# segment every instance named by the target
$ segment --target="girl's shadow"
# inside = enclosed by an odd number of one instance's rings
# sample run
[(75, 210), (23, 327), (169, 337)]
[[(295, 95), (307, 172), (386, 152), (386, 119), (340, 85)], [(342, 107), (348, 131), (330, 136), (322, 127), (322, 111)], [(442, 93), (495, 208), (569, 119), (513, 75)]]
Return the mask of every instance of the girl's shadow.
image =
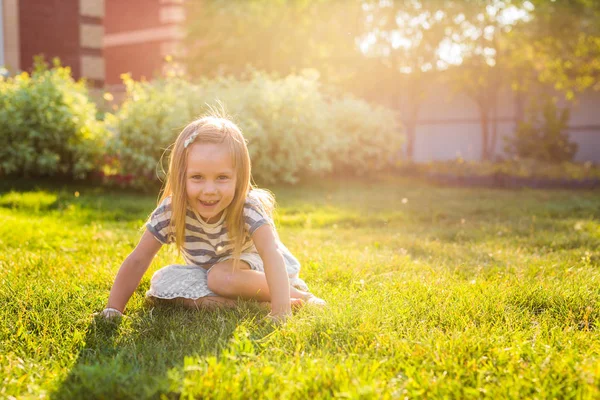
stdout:
[[(182, 368), (186, 357), (202, 358), (219, 354), (227, 345), (238, 326), (263, 318), (265, 314), (257, 305), (243, 302), (237, 310), (190, 310), (173, 306), (145, 307), (128, 317), (112, 321), (108, 321), (100, 317), (95, 317), (88, 327), (84, 345), (68, 375), (51, 395), (54, 399), (123, 398), (142, 398), (177, 397), (177, 383), (170, 377), (169, 370)], [(274, 328), (269, 324), (260, 324), (260, 336), (269, 334)]]

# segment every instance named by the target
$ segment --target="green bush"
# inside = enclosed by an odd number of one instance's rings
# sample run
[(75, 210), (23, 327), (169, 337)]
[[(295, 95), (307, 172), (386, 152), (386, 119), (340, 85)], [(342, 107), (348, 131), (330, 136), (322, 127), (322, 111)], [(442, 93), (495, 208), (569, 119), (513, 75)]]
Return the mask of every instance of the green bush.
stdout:
[(530, 108), (528, 120), (520, 123), (514, 136), (507, 138), (506, 149), (507, 153), (523, 158), (529, 158), (540, 161), (552, 163), (559, 163), (572, 161), (577, 151), (577, 144), (570, 141), (568, 135), (565, 131), (568, 127), (568, 123), (570, 115), (567, 108), (559, 110), (555, 102), (549, 99), (544, 102), (540, 108), (536, 103)]
[(300, 178), (340, 171), (355, 173), (364, 173), (390, 165), (401, 144), (400, 130), (391, 111), (375, 107), (355, 98), (327, 95), (321, 87), (317, 77), (308, 73), (276, 79), (264, 73), (255, 72), (248, 79), (222, 78), (192, 84), (178, 77), (173, 77), (153, 82), (135, 82), (126, 77), (127, 97), (118, 113), (106, 117), (109, 128), (117, 132), (112, 147), (119, 160), (122, 174), (139, 176), (150, 179), (156, 176), (156, 167), (164, 151), (186, 124), (207, 111), (209, 106), (222, 105), (244, 132), (252, 159), (254, 176), (261, 182), (295, 182)]
[(336, 130), (335, 135), (334, 150), (331, 154), (331, 158), (335, 171), (348, 172), (362, 175), (381, 170), (392, 165), (397, 161), (402, 143), (402, 132), (394, 114), (390, 110), (380, 107), (375, 107), (361, 100), (350, 97), (343, 97), (331, 103), (328, 111), (333, 120), (333, 125)]
[(134, 176), (138, 185), (155, 180), (160, 171), (157, 167), (162, 155), (186, 124), (199, 114), (201, 108), (195, 100), (199, 96), (193, 96), (198, 88), (179, 78), (175, 77), (167, 80), (147, 81), (135, 81), (128, 75), (123, 75), (123, 80), (126, 87), (126, 98), (116, 114), (105, 114), (106, 128), (115, 133), (108, 145), (109, 153), (117, 158), (117, 162), (113, 172), (125, 176)]
[(101, 123), (96, 120), (96, 105), (89, 100), (85, 82), (76, 82), (72, 79), (69, 67), (61, 67), (59, 61), (55, 59), (53, 68), (49, 69), (43, 59), (36, 59), (32, 74), (22, 73), (12, 78), (0, 78), (0, 139), (3, 145), (0, 149), (0, 175), (33, 176), (61, 175), (76, 178), (82, 178), (97, 165), (98, 159), (104, 148), (106, 133)]
[(301, 177), (328, 173), (332, 168), (330, 155), (335, 145), (334, 127), (330, 116), (327, 112), (329, 104), (322, 92), (315, 77), (291, 75), (282, 79), (273, 79), (264, 73), (255, 73), (249, 81), (240, 81), (233, 78), (202, 82), (206, 101), (213, 103), (217, 100), (221, 101), (239, 125), (247, 139), (252, 160), (254, 176), (261, 182), (269, 183), (280, 181), (293, 183)]

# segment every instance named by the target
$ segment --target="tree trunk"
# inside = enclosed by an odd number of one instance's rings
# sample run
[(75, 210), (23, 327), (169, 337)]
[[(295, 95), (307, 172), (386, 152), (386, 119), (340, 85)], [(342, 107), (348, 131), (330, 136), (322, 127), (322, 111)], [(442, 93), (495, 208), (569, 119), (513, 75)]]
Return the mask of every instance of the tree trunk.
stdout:
[(494, 98), (492, 106), (492, 112), (491, 125), (492, 129), (489, 144), (488, 154), (489, 158), (493, 158), (495, 154), (495, 150), (497, 141), (498, 114), (498, 93), (494, 93)]
[(489, 159), (488, 147), (489, 139), (489, 119), (488, 110), (480, 106), (481, 120), (482, 145), (481, 160), (484, 161), (488, 161)]
[(522, 78), (519, 81), (519, 89), (515, 93), (515, 120), (516, 126), (524, 120), (525, 98), (524, 93), (522, 89)]
[(402, 120), (405, 124), (407, 141), (405, 154), (408, 161), (413, 161), (414, 153), (414, 149), (416, 138), (416, 128), (418, 116), (422, 101), (420, 95), (423, 90), (422, 85), (422, 81), (420, 77), (413, 77), (406, 80), (406, 84), (401, 92), (405, 94), (396, 97), (396, 109), (400, 111), (402, 116)]
[(414, 152), (416, 125), (416, 119), (412, 119), (407, 120), (406, 125), (406, 133), (407, 137), (406, 148), (406, 156), (408, 160), (412, 162), (414, 159)]

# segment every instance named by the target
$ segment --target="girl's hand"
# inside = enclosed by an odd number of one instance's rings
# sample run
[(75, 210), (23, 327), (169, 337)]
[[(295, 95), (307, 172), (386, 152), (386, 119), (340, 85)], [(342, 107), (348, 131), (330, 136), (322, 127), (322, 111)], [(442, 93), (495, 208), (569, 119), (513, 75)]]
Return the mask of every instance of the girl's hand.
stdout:
[(290, 313), (279, 313), (275, 314), (273, 313), (269, 313), (267, 317), (271, 322), (279, 324), (282, 324), (286, 322), (288, 318), (292, 316), (292, 314)]
[(275, 313), (271, 312), (267, 317), (270, 321), (277, 323), (282, 323), (286, 322), (288, 318), (292, 316), (291, 310), (296, 310), (304, 306), (305, 302), (304, 300), (297, 298), (290, 298), (291, 311), (286, 311)]
[(292, 310), (296, 310), (304, 306), (305, 302), (303, 299), (297, 298), (291, 298), (290, 301), (290, 305), (291, 303)]
[(111, 307), (108, 307), (98, 314), (99, 315), (107, 319), (112, 319), (123, 316), (122, 312), (116, 309)]

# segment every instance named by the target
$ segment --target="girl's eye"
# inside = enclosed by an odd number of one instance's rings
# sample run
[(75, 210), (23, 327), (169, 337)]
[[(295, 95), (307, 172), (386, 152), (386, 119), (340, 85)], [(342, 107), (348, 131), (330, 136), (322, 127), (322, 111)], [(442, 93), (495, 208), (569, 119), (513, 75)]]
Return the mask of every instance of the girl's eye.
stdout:
[(200, 175), (193, 175), (192, 178), (193, 179), (197, 180), (202, 179), (202, 176)]
[(225, 180), (229, 179), (229, 177), (224, 175), (222, 175), (217, 178), (220, 180)]

